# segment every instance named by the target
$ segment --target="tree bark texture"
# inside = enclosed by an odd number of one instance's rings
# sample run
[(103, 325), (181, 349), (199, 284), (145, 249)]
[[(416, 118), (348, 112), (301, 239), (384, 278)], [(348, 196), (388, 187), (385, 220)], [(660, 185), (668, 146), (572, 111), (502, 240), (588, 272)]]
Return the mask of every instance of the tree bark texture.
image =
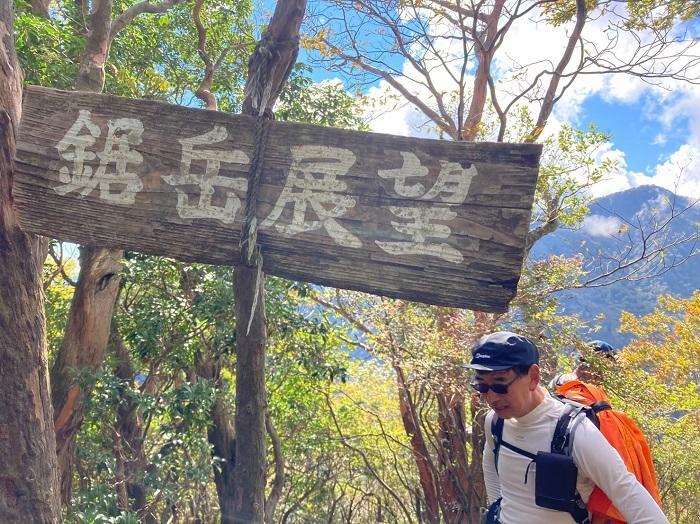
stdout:
[(285, 479), (285, 464), (282, 449), (282, 443), (274, 425), (272, 418), (268, 410), (265, 416), (266, 429), (272, 444), (274, 460), (274, 469), (275, 473), (273, 479), (270, 492), (265, 502), (265, 524), (275, 524), (274, 514), (278, 504), (282, 496)]
[(112, 0), (93, 0), (88, 37), (81, 59), (76, 85), (76, 89), (83, 91), (102, 92), (105, 80), (105, 73), (104, 69), (111, 43), (110, 35), (112, 18)]
[(43, 250), (39, 238), (25, 234), (19, 229), (12, 196), (16, 134), (21, 114), (21, 71), (16, 57), (12, 25), (13, 2), (4, 0), (0, 4), (0, 521), (4, 524), (24, 523), (49, 524), (59, 522), (60, 516), (55, 448), (52, 427), (52, 411), (49, 392), (42, 280)]
[(494, 4), (492, 12), (489, 14), (484, 39), (477, 42), (476, 47), (476, 53), (478, 60), (478, 65), (474, 80), (473, 92), (467, 117), (463, 126), (462, 136), (457, 138), (468, 141), (474, 141), (478, 134), (483, 117), (483, 110), (486, 102), (488, 79), (491, 73), (491, 62), (495, 51), (496, 40), (499, 34), (498, 24), (505, 2), (504, 0), (497, 0)]
[(464, 402), (462, 396), (449, 390), (437, 392), (438, 410), (438, 441), (441, 448), (439, 454), (442, 490), (445, 509), (445, 520), (450, 523), (459, 524), (468, 523), (469, 503), (468, 495), (471, 485), (471, 480), (469, 476), (469, 463), (466, 453), (466, 432), (464, 418)]
[(60, 473), (61, 496), (63, 504), (70, 505), (74, 442), (84, 416), (83, 399), (90, 392), (76, 382), (76, 373), (83, 371), (95, 371), (102, 366), (109, 336), (114, 304), (118, 293), (121, 252), (102, 248), (81, 248), (81, 270), (71, 305), (63, 341), (51, 371), (51, 384), (54, 413), (54, 426)]
[[(261, 60), (261, 55), (254, 52), (249, 61), (248, 68), (248, 77), (246, 87), (246, 97), (243, 103), (242, 113), (254, 116), (259, 113), (259, 104), (263, 105), (263, 109), (271, 109), (289, 75), (298, 55), (298, 44), (299, 30), (306, 7), (306, 0), (279, 0), (261, 43), (273, 44), (272, 51), (272, 57), (267, 60)], [(270, 94), (266, 100), (263, 94), (266, 90)], [(262, 77), (268, 82), (257, 83)]]
[[(52, 398), (62, 504), (70, 508), (72, 493), (72, 480), (75, 440), (84, 416), (83, 403), (84, 396), (90, 394), (89, 387), (86, 391), (74, 381), (75, 374), (80, 371), (95, 371), (102, 366), (108, 341), (113, 311), (119, 288), (120, 261), (123, 251), (94, 246), (82, 246), (81, 251), (81, 270), (72, 301), (63, 341), (51, 372)], [(88, 37), (82, 54), (76, 85), (77, 90), (101, 92), (104, 86), (104, 68), (109, 52), (112, 9), (112, 0), (96, 0), (92, 5)]]
[(487, 507), (486, 487), (483, 478), (483, 450), (485, 442), (485, 432), (484, 428), (485, 416), (487, 411), (479, 400), (478, 395), (473, 395), (471, 399), (470, 405), (472, 420), (471, 449), (472, 447), (470, 470), (470, 477), (472, 481), (471, 489), (469, 493), (471, 514), (473, 521), (478, 518), (478, 511), (480, 507)]
[[(265, 414), (267, 409), (265, 381), (265, 353), (266, 339), (264, 281), (264, 273), (257, 267), (250, 267), (242, 263), (236, 267), (234, 279), (236, 326), (236, 399), (235, 430), (236, 440), (234, 476), (234, 516), (231, 522), (263, 524), (264, 520), (266, 461), (266, 439)], [(243, 113), (254, 116), (271, 109), (295, 62), (298, 52), (298, 42), (299, 30), (306, 6), (306, 0), (279, 0), (267, 30), (249, 62)], [(257, 52), (263, 45), (272, 49), (272, 55)], [(248, 181), (248, 198), (252, 198)]]
[(402, 369), (396, 361), (393, 365), (396, 374), (400, 411), (405, 432), (410, 439), (412, 451), (416, 466), (425, 504), (425, 512), (423, 517), (428, 524), (436, 524), (440, 522), (439, 489), (436, 478), (438, 474), (432, 459), (421, 428), (421, 422)]
[[(233, 513), (233, 518), (227, 521), (222, 519), (223, 523), (247, 524), (251, 523), (262, 524), (264, 516), (265, 482), (266, 472), (266, 434), (265, 423), (266, 401), (265, 376), (265, 355), (266, 333), (264, 302), (264, 279), (261, 275), (258, 280), (258, 268), (240, 265), (235, 269), (234, 288), (236, 293), (235, 312), (237, 325), (236, 344), (236, 374), (235, 451)], [(247, 328), (251, 313), (253, 317), (249, 332)], [(257, 297), (256, 309), (252, 310), (256, 293)]]
[(221, 394), (217, 395), (211, 414), (212, 423), (207, 431), (208, 439), (213, 448), (212, 452), (218, 461), (214, 469), (214, 477), (221, 513), (222, 523), (226, 524), (234, 522), (235, 511), (233, 494), (235, 493), (234, 482), (234, 475), (236, 444), (233, 425), (227, 404)]

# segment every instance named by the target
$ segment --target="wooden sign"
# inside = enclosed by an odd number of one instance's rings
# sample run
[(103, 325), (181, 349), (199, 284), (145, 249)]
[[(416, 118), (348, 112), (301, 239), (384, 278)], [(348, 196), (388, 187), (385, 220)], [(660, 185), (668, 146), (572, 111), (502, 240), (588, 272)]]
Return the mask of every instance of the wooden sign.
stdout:
[[(541, 146), (528, 144), (463, 143), (392, 136), (276, 121), (271, 128), (263, 168), (258, 209), (260, 243), (266, 273), (303, 281), (430, 303), (491, 311), (504, 311), (517, 288), (535, 188)], [(182, 260), (227, 265), (237, 263), (249, 168), (253, 153), (255, 122), (249, 117), (97, 94), (27, 87), (18, 144), (15, 200), (25, 231), (83, 244), (106, 246), (174, 257)]]

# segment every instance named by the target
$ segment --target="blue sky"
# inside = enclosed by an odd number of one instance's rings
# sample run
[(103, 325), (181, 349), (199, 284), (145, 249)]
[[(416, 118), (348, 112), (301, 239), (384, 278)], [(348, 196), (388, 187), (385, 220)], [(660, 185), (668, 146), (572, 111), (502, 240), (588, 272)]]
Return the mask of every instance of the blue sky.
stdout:
[[(554, 133), (560, 125), (570, 124), (583, 129), (594, 122), (600, 130), (611, 135), (611, 142), (599, 158), (609, 157), (618, 161), (619, 171), (614, 178), (593, 188), (594, 197), (649, 183), (658, 185), (690, 197), (700, 197), (700, 86), (676, 80), (659, 79), (653, 85), (628, 74), (590, 74), (579, 76), (557, 104), (545, 132)], [(572, 29), (573, 22), (555, 27), (533, 14), (516, 22), (508, 32), (494, 62), (494, 75), (504, 99), (519, 71), (521, 81), (557, 61)], [(424, 119), (408, 104), (393, 108), (382, 107), (381, 113), (369, 122), (375, 131), (425, 137), (427, 132), (416, 125)], [(620, 21), (609, 12), (593, 14), (584, 31), (587, 51), (604, 48), (610, 41), (610, 28)], [(659, 66), (678, 65), (679, 58), (692, 66), (689, 73), (692, 78), (700, 79), (700, 63), (694, 57), (699, 54), (697, 49), (685, 49), (675, 44), (670, 49), (667, 62), (659, 61)], [(618, 34), (615, 49), (605, 57), (608, 61), (625, 63), (626, 58), (638, 54), (637, 40), (624, 31)], [(391, 65), (403, 71), (402, 83), (410, 85), (413, 72), (408, 64), (395, 57), (390, 60)], [(364, 87), (364, 94), (377, 98), (390, 87), (383, 80)], [(448, 92), (454, 89), (448, 76), (436, 74), (436, 85)], [(317, 68), (314, 73), (316, 80), (326, 80), (337, 75)], [(445, 37), (445, 47), (439, 50), (445, 57), (456, 51)], [(415, 86), (415, 94), (424, 101), (430, 99), (430, 94)], [(642, 43), (651, 42), (654, 34), (648, 32), (638, 34)], [(447, 34), (451, 30), (448, 24), (436, 28), (435, 34)], [(680, 28), (697, 34), (697, 25)], [(379, 46), (379, 41), (365, 36), (371, 46)], [(299, 59), (311, 63), (311, 58), (302, 52)], [(529, 107), (536, 113), (539, 107), (533, 102)], [(625, 9), (623, 2), (614, 9)], [(347, 84), (350, 91), (354, 93), (354, 86)]]
[[(615, 146), (626, 153), (627, 166), (630, 170), (652, 174), (656, 165), (664, 160), (681, 147), (689, 132), (687, 118), (677, 120), (672, 128), (668, 130), (660, 129), (659, 123), (648, 116), (644, 110), (643, 102), (631, 103), (614, 103), (606, 101), (599, 96), (593, 96), (583, 104), (579, 123), (584, 126), (590, 123), (596, 124), (600, 131), (610, 134)], [(663, 134), (664, 140), (660, 143), (659, 134)]]

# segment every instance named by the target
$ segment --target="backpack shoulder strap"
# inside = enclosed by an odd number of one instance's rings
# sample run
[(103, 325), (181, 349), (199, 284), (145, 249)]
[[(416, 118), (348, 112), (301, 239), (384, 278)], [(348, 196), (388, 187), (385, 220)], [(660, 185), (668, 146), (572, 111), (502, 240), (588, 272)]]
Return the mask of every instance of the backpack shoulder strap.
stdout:
[[(582, 421), (584, 417), (589, 418), (589, 412), (595, 417), (593, 410), (583, 405), (564, 399), (565, 408), (558, 420), (555, 429), (551, 445), (551, 452), (553, 453), (571, 456), (573, 449), (573, 439), (576, 428)], [(576, 491), (572, 507), (571, 507), (568, 512), (577, 524), (590, 524), (590, 520), (587, 508), (578, 491)]]
[(502, 441), (503, 430), (504, 424), (504, 419), (497, 416), (494, 412), (491, 422), (491, 432), (494, 442), (494, 446), (493, 450), (494, 456), (494, 462), (497, 475), (498, 473), (498, 466), (499, 452)]
[[(504, 419), (498, 417), (494, 414), (491, 423), (491, 430), (494, 441), (494, 460), (496, 472), (498, 475), (498, 467), (499, 453), (501, 446), (505, 447), (521, 455), (525, 456), (533, 461), (536, 459), (536, 455), (513, 445), (503, 440)], [(526, 480), (527, 478), (527, 472), (526, 474)]]
[(593, 411), (593, 412), (597, 414), (598, 412), (608, 410), (612, 410), (612, 407), (610, 403), (606, 401), (602, 400), (601, 401), (597, 401), (590, 406)]
[(560, 416), (555, 427), (551, 445), (551, 452), (559, 454), (571, 455), (572, 451), (573, 437), (573, 433), (578, 425), (583, 420), (580, 417), (584, 416), (593, 422), (596, 427), (600, 427), (596, 413), (593, 409), (564, 398), (560, 399), (565, 405), (564, 410)]
[(566, 451), (566, 446), (569, 435), (569, 428), (572, 418), (572, 414), (577, 408), (571, 404), (565, 402), (565, 407), (556, 424), (551, 443), (551, 452), (559, 454), (568, 454)]

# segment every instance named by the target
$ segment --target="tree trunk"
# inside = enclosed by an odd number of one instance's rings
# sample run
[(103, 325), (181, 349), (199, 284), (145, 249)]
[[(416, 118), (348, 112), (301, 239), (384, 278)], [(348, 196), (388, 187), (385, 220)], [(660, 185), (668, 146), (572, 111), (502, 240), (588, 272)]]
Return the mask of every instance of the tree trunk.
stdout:
[(60, 473), (61, 496), (64, 504), (70, 506), (71, 486), (75, 440), (84, 416), (83, 399), (90, 392), (76, 383), (75, 373), (83, 370), (94, 371), (102, 366), (107, 345), (114, 305), (118, 292), (121, 251), (115, 251), (102, 248), (81, 248), (81, 270), (71, 305), (64, 338), (51, 372), (52, 399), (54, 410), (54, 426)]
[(100, 93), (104, 89), (105, 75), (104, 68), (108, 55), (111, 42), (110, 38), (113, 0), (94, 0), (91, 7), (90, 26), (87, 40), (81, 58), (76, 86), (79, 91), (90, 91)]
[(21, 523), (52, 524), (59, 521), (60, 516), (55, 445), (52, 428), (52, 411), (49, 394), (42, 279), (43, 249), (38, 237), (26, 235), (19, 228), (12, 201), (16, 133), (21, 115), (21, 71), (15, 55), (12, 18), (13, 2), (3, 0), (0, 5), (0, 364), (0, 522), (7, 524)]
[[(265, 422), (266, 399), (265, 382), (265, 358), (266, 328), (265, 323), (263, 277), (258, 280), (258, 269), (241, 265), (235, 269), (235, 310), (237, 330), (236, 339), (236, 397), (235, 430), (236, 438), (234, 480), (234, 516), (230, 521), (222, 520), (226, 524), (230, 522), (238, 524), (251, 523), (262, 524), (264, 515), (265, 481), (266, 465)], [(255, 310), (251, 312), (256, 292), (258, 297)], [(253, 318), (248, 333), (247, 326), (252, 312)]]
[[(51, 372), (52, 398), (55, 416), (54, 422), (60, 475), (61, 499), (65, 506), (70, 507), (72, 492), (72, 476), (75, 439), (83, 419), (83, 398), (90, 393), (90, 388), (82, 389), (74, 380), (76, 372), (85, 371), (94, 372), (102, 366), (108, 341), (114, 306), (118, 293), (122, 251), (92, 246), (83, 246), (81, 250), (81, 269), (71, 306), (63, 341)], [(112, 8), (112, 0), (97, 0), (92, 5), (88, 38), (83, 51), (76, 86), (78, 90), (101, 92), (104, 85), (104, 68), (109, 51)]]
[(396, 374), (400, 411), (405, 432), (410, 439), (412, 451), (417, 468), (419, 480), (426, 506), (424, 517), (426, 523), (435, 524), (440, 522), (439, 489), (436, 481), (437, 473), (422, 432), (419, 417), (405, 379), (403, 370), (398, 363), (394, 361), (393, 366)]
[[(265, 379), (265, 347), (266, 343), (264, 275), (257, 267), (250, 267), (248, 261), (242, 261), (235, 269), (234, 285), (236, 324), (236, 398), (235, 428), (236, 442), (234, 476), (234, 516), (232, 522), (262, 524), (264, 520), (265, 480), (266, 469), (265, 422), (266, 402)], [(299, 29), (306, 6), (306, 0), (279, 0), (266, 32), (249, 62), (243, 113), (256, 116), (271, 110), (297, 58)], [(254, 206), (252, 185), (249, 179), (248, 201)]]
[(498, 23), (505, 4), (505, 0), (496, 0), (486, 22), (486, 30), (483, 40), (478, 40), (475, 50), (478, 60), (478, 65), (474, 79), (473, 91), (468, 114), (463, 126), (462, 136), (457, 139), (469, 141), (474, 141), (478, 134), (483, 118), (483, 112), (487, 95), (488, 79), (491, 73), (491, 63), (495, 49), (495, 43), (499, 34)]
[(212, 423), (207, 432), (209, 441), (213, 448), (212, 452), (219, 461), (214, 468), (214, 477), (221, 513), (221, 519), (224, 524), (234, 522), (234, 475), (236, 442), (231, 418), (228, 407), (221, 394), (218, 394), (211, 412)]
[(478, 395), (473, 395), (470, 402), (472, 419), (472, 427), (471, 442), (472, 452), (470, 468), (470, 476), (472, 483), (470, 493), (470, 506), (472, 519), (476, 523), (479, 508), (487, 506), (486, 490), (483, 475), (483, 450), (485, 442), (484, 426), (485, 416), (487, 411), (479, 399)]
[[(234, 514), (234, 495), (235, 435), (232, 415), (225, 397), (221, 377), (221, 371), (224, 361), (222, 352), (206, 343), (206, 348), (202, 355), (198, 355), (195, 363), (194, 372), (196, 377), (208, 380), (215, 384), (218, 390), (210, 414), (211, 424), (207, 430), (208, 440), (212, 447), (212, 454), (216, 462), (213, 468), (215, 484), (220, 508), (222, 523), (233, 522)], [(195, 283), (189, 270), (182, 269), (180, 273), (180, 286), (186, 298), (188, 306), (193, 308), (198, 296)]]
[(270, 413), (266, 411), (265, 420), (267, 432), (272, 443), (275, 468), (275, 473), (269, 495), (265, 503), (265, 524), (274, 524), (274, 514), (282, 494), (285, 481), (285, 466), (281, 440), (276, 430)]
[(469, 464), (466, 452), (466, 430), (464, 420), (464, 401), (460, 394), (448, 390), (437, 393), (438, 407), (438, 420), (439, 426), (438, 439), (441, 447), (440, 458), (440, 466), (443, 503), (445, 508), (445, 520), (450, 523), (459, 524), (469, 522), (467, 518), (469, 507), (468, 493), (470, 488)]

